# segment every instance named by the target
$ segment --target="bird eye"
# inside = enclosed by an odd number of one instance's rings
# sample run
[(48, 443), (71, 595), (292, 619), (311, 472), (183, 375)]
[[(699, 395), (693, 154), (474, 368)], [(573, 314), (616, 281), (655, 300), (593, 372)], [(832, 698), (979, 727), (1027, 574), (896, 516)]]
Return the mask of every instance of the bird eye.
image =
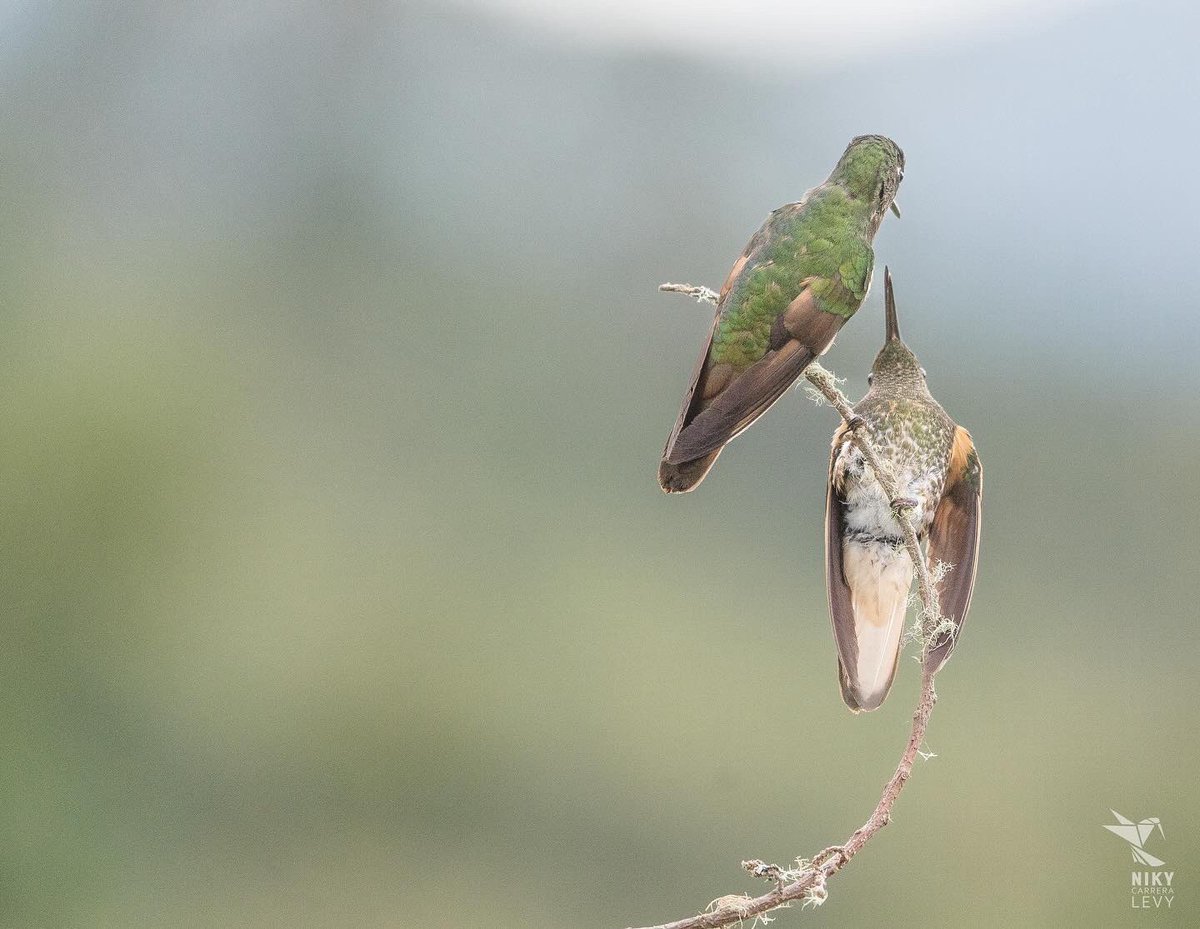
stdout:
[(926, 379), (926, 371), (922, 366), (920, 369), (921, 376)]
[(873, 384), (873, 376), (874, 378), (873, 372), (867, 374), (867, 382), (869, 386)]

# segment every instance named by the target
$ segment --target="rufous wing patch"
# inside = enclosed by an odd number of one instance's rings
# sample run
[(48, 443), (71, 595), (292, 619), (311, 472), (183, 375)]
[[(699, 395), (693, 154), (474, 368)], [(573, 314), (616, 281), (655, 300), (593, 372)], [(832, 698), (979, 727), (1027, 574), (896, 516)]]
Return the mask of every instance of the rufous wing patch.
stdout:
[(728, 386), (734, 375), (733, 367), (726, 362), (709, 366), (703, 375), (703, 383), (701, 389), (701, 396), (703, 400), (709, 400), (721, 392)]
[(805, 288), (797, 297), (793, 299), (783, 313), (784, 326), (790, 336), (810, 348), (815, 356), (819, 356), (829, 347), (840, 328), (844, 323), (844, 318), (820, 309), (816, 298), (810, 286), (811, 278), (803, 282)]
[(954, 636), (942, 635), (927, 652), (924, 666), (934, 673), (943, 666), (954, 648), (970, 607), (976, 576), (981, 524), (982, 498), (982, 466), (970, 435), (964, 428), (956, 427), (946, 484), (929, 532), (929, 559), (931, 566), (943, 562), (951, 566), (939, 586), (939, 603), (942, 614), (957, 624)]

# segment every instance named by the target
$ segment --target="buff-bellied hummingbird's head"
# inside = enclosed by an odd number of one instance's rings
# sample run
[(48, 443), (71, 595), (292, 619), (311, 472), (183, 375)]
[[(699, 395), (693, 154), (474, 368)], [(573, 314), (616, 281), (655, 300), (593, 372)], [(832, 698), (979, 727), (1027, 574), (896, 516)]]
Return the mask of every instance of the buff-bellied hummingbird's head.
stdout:
[(896, 194), (904, 173), (905, 158), (903, 152), (894, 141), (882, 135), (862, 135), (851, 140), (829, 179), (843, 186), (853, 198), (870, 203), (872, 232), (877, 229), (888, 208), (899, 218), (901, 212), (895, 202)]
[(901, 339), (890, 270), (885, 267), (885, 344), (876, 356), (868, 381), (872, 392), (900, 393), (912, 395), (928, 395), (925, 370), (921, 366), (917, 358)]

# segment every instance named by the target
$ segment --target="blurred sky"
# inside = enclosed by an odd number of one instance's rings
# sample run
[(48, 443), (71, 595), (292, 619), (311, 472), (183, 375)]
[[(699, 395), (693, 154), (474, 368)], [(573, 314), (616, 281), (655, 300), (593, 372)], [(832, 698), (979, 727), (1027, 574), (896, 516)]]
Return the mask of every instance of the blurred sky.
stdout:
[[(894, 694), (877, 713), (851, 718), (839, 699), (823, 582), (822, 509), (833, 414), (795, 393), (735, 442), (696, 494), (661, 495), (654, 470), (709, 321), (707, 308), (655, 291), (664, 279), (718, 285), (767, 212), (822, 181), (852, 135), (883, 131), (907, 151), (901, 221), (889, 216), (876, 239), (877, 265), (892, 267), (904, 332), (946, 409), (973, 432), (986, 468), (985, 529), (972, 617), (940, 683), (929, 746), (886, 831), (835, 881), (821, 910), (780, 914), (778, 925), (1012, 926), (1194, 926), (1200, 822), (1195, 572), (1200, 544), (1200, 409), (1195, 258), (1200, 249), (1198, 6), (1181, 0), (1093, 4), (896, 7), (781, 5), (763, 15), (670, 7), (686, 28), (643, 5), (564, 7), (425, 2), (127, 3), (0, 5), (0, 186), (0, 488), (0, 709), (5, 738), (0, 924), (16, 927), (618, 927), (684, 916), (722, 893), (758, 889), (737, 867), (749, 856), (786, 862), (840, 840), (865, 819), (905, 740), (917, 677), (905, 658)], [(1102, 828), (1112, 810), (1164, 822), (1152, 851), (1178, 868), (1177, 906), (1150, 918), (1129, 908), (1129, 850)], [(856, 398), (883, 334), (879, 286), (827, 357)], [(814, 37), (821, 17), (873, 24)]]
[(532, 28), (551, 30), (569, 41), (664, 49), (759, 68), (802, 71), (859, 59), (877, 52), (896, 49), (920, 51), (982, 35), (1027, 33), (1097, 0), (981, 0), (965, 3), (954, 0), (930, 0), (901, 4), (878, 0), (846, 0), (836, 3), (754, 0), (738, 3), (618, 0), (575, 0), (561, 4), (552, 0), (472, 0), (480, 6), (500, 10)]

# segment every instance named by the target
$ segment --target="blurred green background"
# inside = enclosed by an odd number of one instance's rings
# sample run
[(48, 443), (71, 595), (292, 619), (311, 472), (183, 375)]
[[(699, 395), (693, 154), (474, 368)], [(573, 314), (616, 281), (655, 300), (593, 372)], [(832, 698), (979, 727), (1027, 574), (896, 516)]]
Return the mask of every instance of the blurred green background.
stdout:
[[(948, 411), (974, 432), (987, 470), (985, 535), (971, 622), (940, 683), (929, 748), (886, 831), (835, 881), (821, 910), (782, 914), (778, 926), (1192, 926), (1200, 921), (1196, 580), (1200, 535), (1200, 397), (1195, 389), (1199, 15), (1187, 3), (1063, 4), (1047, 14), (999, 4), (987, 22), (922, 31), (938, 4), (913, 12), (901, 44), (865, 13), (843, 31), (869, 35), (866, 51), (762, 17), (758, 39), (684, 43), (596, 34), (587, 19), (542, 25), (537, 8), (427, 3), (5, 3), (1, 8), (0, 390), (3, 814), (0, 916), (5, 926), (627, 927), (689, 915), (720, 894), (761, 888), (738, 871), (742, 857), (784, 861), (843, 839), (866, 818), (904, 742), (918, 677), (910, 660), (884, 709), (855, 719), (840, 704), (823, 590), (821, 516), (832, 413), (794, 394), (731, 448), (697, 494), (666, 498), (653, 473), (710, 312), (654, 289), (664, 279), (717, 285), (765, 213), (823, 179), (851, 135), (887, 132), (907, 150), (902, 219), (885, 221), (876, 254), (893, 269), (905, 332)], [(1131, 912), (1128, 847), (1101, 828), (1113, 809), (1165, 825), (1148, 847), (1177, 872), (1172, 911)], [(856, 398), (882, 334), (880, 287), (828, 357)]]

